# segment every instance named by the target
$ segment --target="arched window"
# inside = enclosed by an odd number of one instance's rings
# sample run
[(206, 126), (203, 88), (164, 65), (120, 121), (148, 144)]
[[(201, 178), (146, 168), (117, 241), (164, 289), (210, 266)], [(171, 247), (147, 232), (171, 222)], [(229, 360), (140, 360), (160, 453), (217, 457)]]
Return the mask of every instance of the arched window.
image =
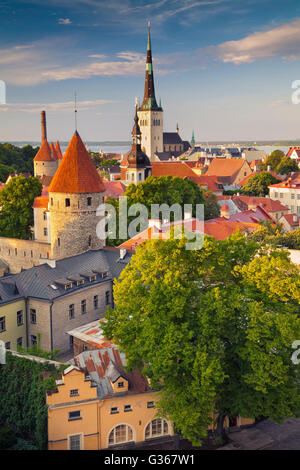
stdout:
[(158, 418), (153, 420), (147, 425), (145, 432), (145, 439), (149, 439), (162, 436), (169, 435), (169, 426), (167, 420)]
[(130, 442), (134, 441), (133, 433), (133, 429), (129, 425), (125, 424), (121, 424), (112, 429), (112, 430), (109, 435), (108, 442), (108, 446), (110, 446), (122, 443)]

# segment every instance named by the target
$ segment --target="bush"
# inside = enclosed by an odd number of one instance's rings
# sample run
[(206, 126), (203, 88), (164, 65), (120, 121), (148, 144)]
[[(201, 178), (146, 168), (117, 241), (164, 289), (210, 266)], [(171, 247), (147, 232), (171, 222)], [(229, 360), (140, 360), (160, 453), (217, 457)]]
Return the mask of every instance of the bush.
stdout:
[(8, 427), (4, 427), (0, 428), (0, 449), (3, 450), (10, 449), (15, 443), (17, 439), (15, 432), (10, 428)]

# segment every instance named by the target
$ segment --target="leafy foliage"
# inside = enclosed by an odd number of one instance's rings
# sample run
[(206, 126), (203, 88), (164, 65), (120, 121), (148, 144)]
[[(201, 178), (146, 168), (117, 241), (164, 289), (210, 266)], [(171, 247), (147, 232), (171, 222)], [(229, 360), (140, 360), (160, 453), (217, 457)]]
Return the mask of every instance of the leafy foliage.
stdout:
[(126, 354), (129, 368), (138, 368), (150, 379), (152, 387), (159, 391), (158, 412), (172, 420), (185, 437), (191, 440), (194, 445), (201, 445), (201, 438), (206, 436), (214, 412), (222, 418), (237, 416), (250, 417), (267, 416), (277, 421), (285, 417), (300, 416), (299, 377), (300, 367), (291, 362), (292, 351), (291, 344), (300, 337), (299, 305), (300, 301), (300, 277), (298, 268), (290, 263), (286, 254), (281, 251), (270, 249), (266, 252), (253, 241), (247, 241), (242, 234), (236, 234), (221, 242), (207, 237), (201, 250), (186, 251), (185, 240), (152, 240), (137, 248), (131, 262), (122, 272), (114, 287), (115, 310), (109, 309), (106, 316), (107, 322), (104, 326), (105, 335), (116, 342)]
[(44, 387), (42, 373), (46, 373), (54, 378), (58, 372), (52, 365), (40, 363), (23, 358), (17, 357), (7, 352), (5, 365), (0, 366), (0, 426), (9, 427), (14, 430), (21, 439), (33, 441), (39, 449), (45, 449), (47, 444), (47, 416), (46, 395), (47, 383)]
[(29, 172), (33, 173), (33, 159), (40, 148), (34, 148), (30, 145), (26, 145), (21, 148), (8, 143), (0, 144), (0, 181), (4, 182), (6, 179), (9, 173)]
[(4, 188), (0, 191), (0, 205), (1, 209), (0, 218), (0, 236), (24, 239), (28, 239), (31, 238), (33, 221), (33, 211), (32, 206), (35, 198), (41, 194), (42, 186), (37, 178), (30, 176), (27, 178), (21, 175), (11, 179)]
[(248, 238), (252, 240), (260, 243), (265, 245), (280, 246), (278, 245), (291, 249), (300, 250), (300, 229), (297, 229), (290, 232), (284, 232), (282, 226), (278, 222), (275, 226), (274, 222), (268, 221), (264, 221), (259, 223), (259, 227), (252, 232), (248, 234)]
[(263, 197), (268, 194), (269, 190), (267, 186), (278, 183), (280, 181), (271, 174), (266, 172), (261, 172), (263, 173), (256, 174), (250, 177), (247, 181), (243, 188), (243, 193), (253, 196)]

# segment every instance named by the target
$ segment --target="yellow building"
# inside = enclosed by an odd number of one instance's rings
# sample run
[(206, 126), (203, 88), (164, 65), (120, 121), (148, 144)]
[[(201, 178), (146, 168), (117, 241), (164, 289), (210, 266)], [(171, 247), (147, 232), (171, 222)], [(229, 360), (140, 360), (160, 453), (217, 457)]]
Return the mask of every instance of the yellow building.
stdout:
[(20, 297), (10, 302), (5, 302), (5, 297), (8, 293), (4, 289), (13, 290), (17, 287), (7, 282), (5, 287), (3, 282), (0, 288), (0, 340), (4, 342), (6, 349), (10, 349), (17, 350), (17, 346), (26, 346), (26, 308), (25, 299)]
[(156, 416), (155, 403), (158, 399), (157, 394), (151, 390), (146, 379), (137, 371), (126, 373), (122, 367), (124, 361), (116, 347), (99, 350), (85, 351), (75, 358), (76, 363), (81, 367), (71, 366), (63, 372), (62, 380), (57, 382), (58, 391), (47, 395), (48, 415), (48, 450), (96, 450), (110, 448), (118, 449), (152, 439), (161, 438), (174, 435), (171, 423)]

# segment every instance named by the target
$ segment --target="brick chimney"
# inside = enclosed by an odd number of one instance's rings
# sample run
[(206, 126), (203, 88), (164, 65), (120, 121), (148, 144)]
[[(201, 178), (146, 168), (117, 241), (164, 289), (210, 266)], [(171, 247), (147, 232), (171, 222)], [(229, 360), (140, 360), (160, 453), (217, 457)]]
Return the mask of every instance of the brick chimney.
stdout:
[(248, 202), (248, 210), (253, 210), (254, 212), (257, 208), (257, 204), (258, 205), (256, 202), (255, 198), (251, 197)]
[(47, 140), (47, 136), (46, 121), (46, 113), (47, 112), (43, 111), (41, 113), (41, 142), (43, 143), (44, 140)]
[(221, 208), (220, 211), (220, 216), (225, 218), (228, 219), (230, 218), (230, 211), (229, 206), (225, 203), (224, 203)]

